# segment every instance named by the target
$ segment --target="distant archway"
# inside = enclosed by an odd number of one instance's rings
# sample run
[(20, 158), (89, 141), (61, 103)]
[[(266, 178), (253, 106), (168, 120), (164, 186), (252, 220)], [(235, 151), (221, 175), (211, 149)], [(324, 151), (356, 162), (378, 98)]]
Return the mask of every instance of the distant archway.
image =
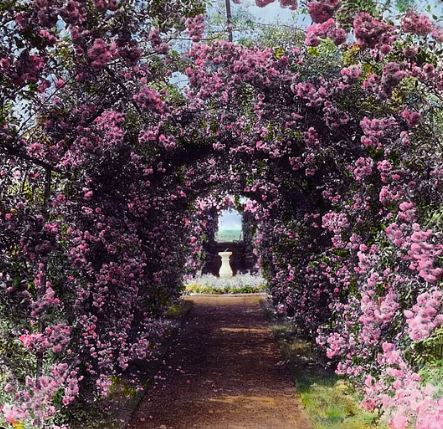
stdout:
[(221, 210), (218, 216), (218, 227), (215, 238), (216, 242), (228, 242), (243, 241), (243, 216), (238, 210), (231, 208)]

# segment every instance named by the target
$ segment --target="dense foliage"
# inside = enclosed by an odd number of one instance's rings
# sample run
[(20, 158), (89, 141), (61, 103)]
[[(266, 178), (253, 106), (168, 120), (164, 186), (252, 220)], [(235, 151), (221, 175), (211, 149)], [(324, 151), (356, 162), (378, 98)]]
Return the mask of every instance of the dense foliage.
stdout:
[[(368, 409), (381, 408), (392, 427), (440, 428), (443, 423), (442, 393), (419, 375), (420, 368), (438, 358), (443, 326), (441, 277), (443, 160), (441, 151), (443, 71), (441, 57), (443, 30), (428, 16), (410, 9), (396, 18), (387, 13), (390, 2), (319, 0), (306, 5), (313, 22), (304, 33), (294, 30), (294, 37), (271, 49), (263, 43), (236, 44), (220, 39), (204, 43), (204, 5), (194, 1), (137, 1), (11, 0), (0, 5), (0, 153), (0, 324), (1, 403), (4, 421), (15, 427), (59, 427), (61, 413), (74, 401), (108, 393), (114, 375), (123, 373), (132, 362), (153, 358), (165, 327), (162, 316), (168, 304), (179, 294), (184, 273), (197, 269), (212, 208), (226, 192), (249, 197), (243, 210), (258, 221), (257, 248), (277, 309), (288, 316), (324, 349), (339, 371), (366, 389), (364, 404)], [(185, 53), (176, 46), (183, 37), (192, 41)], [(282, 6), (295, 9), (295, 2), (280, 0)], [(256, 0), (261, 7), (273, 2)]]

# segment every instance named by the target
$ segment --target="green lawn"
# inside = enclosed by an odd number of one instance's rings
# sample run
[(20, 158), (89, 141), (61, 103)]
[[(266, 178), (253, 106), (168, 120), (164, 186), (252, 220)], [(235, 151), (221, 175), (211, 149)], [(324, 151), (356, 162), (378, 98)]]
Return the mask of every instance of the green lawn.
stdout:
[(237, 229), (224, 229), (226, 230), (221, 230), (216, 233), (216, 241), (223, 242), (230, 242), (240, 240), (242, 231)]

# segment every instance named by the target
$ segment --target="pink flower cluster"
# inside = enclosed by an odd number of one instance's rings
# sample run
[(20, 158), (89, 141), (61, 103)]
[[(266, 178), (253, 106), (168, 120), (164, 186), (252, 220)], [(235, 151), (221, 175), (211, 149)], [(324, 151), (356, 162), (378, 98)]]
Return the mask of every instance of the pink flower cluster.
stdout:
[(374, 163), (372, 159), (373, 158), (365, 157), (361, 157), (356, 160), (354, 165), (353, 172), (354, 177), (357, 181), (361, 181), (365, 179), (365, 177), (370, 176), (372, 173)]
[(99, 38), (100, 39), (95, 39), (93, 45), (88, 49), (87, 53), (88, 57), (91, 62), (91, 66), (96, 69), (100, 69), (106, 66), (114, 57), (116, 55), (117, 49), (115, 44), (107, 44), (104, 40)]
[(255, 1), (257, 6), (260, 7), (266, 7), (267, 5), (272, 3), (276, 1), (274, 0), (257, 0)]
[(434, 283), (443, 275), (443, 268), (434, 268), (434, 263), (437, 257), (443, 254), (443, 245), (430, 242), (434, 234), (432, 230), (422, 230), (418, 224), (412, 224), (413, 232), (410, 238), (410, 247), (407, 255), (411, 261), (409, 268), (418, 271), (420, 276), (427, 282)]
[(355, 36), (357, 41), (362, 47), (373, 48), (381, 42), (384, 35), (388, 32), (389, 28), (387, 24), (373, 17), (367, 12), (360, 12), (354, 19), (353, 25)]
[(35, 378), (27, 376), (23, 390), (19, 390), (12, 383), (8, 383), (5, 387), (6, 393), (12, 395), (13, 399), (10, 403), (5, 403), (2, 408), (2, 413), (6, 421), (13, 426), (18, 424), (29, 423), (33, 426), (40, 427), (57, 413), (56, 407), (52, 404), (55, 397), (59, 392), (63, 392), (63, 401), (64, 405), (69, 405), (78, 393), (78, 383), (79, 379), (75, 370), (70, 371), (67, 364), (63, 363), (59, 363), (51, 366), (48, 373)]
[(204, 17), (203, 15), (199, 15), (192, 18), (187, 18), (185, 22), (186, 27), (189, 34), (193, 42), (197, 42), (201, 41), (202, 38), (204, 33), (205, 27)]
[(61, 15), (66, 23), (75, 25), (81, 23), (85, 21), (87, 16), (86, 8), (79, 2), (72, 0), (70, 0), (62, 10)]
[(393, 169), (392, 163), (388, 160), (384, 160), (382, 161), (378, 161), (377, 164), (377, 170), (379, 171), (381, 180), (383, 183), (387, 183), (391, 177), (392, 167)]
[(328, 231), (336, 233), (340, 233), (344, 229), (345, 229), (349, 226), (349, 222), (345, 213), (337, 213), (331, 211), (322, 216), (322, 227)]
[(151, 110), (159, 114), (163, 113), (165, 109), (165, 105), (160, 95), (157, 91), (153, 89), (148, 86), (142, 86), (138, 93), (133, 96), (133, 100), (142, 108), (146, 110)]
[(95, 119), (94, 124), (98, 132), (102, 135), (101, 142), (103, 148), (114, 148), (120, 146), (123, 141), (124, 137), (124, 132), (122, 128), (122, 125), (125, 119), (125, 117), (122, 113), (111, 110), (106, 110), (99, 116)]
[[(434, 263), (437, 257), (443, 253), (443, 245), (437, 244), (430, 242), (434, 235), (432, 230), (423, 231), (417, 223), (412, 223), (412, 234), (410, 235), (410, 228), (405, 224), (392, 223), (386, 229), (386, 235), (396, 246), (407, 251), (405, 257), (409, 262), (409, 269), (418, 271), (420, 276), (428, 282), (435, 283), (443, 274), (443, 269), (439, 268), (434, 268)], [(404, 212), (398, 216), (407, 216)], [(413, 214), (408, 215), (412, 218)]]
[(386, 97), (391, 95), (393, 89), (409, 74), (404, 70), (403, 65), (396, 62), (390, 62), (385, 64), (383, 68), (383, 72), (382, 76), (381, 81), (383, 92)]
[(349, 339), (344, 337), (337, 333), (332, 333), (327, 339), (326, 344), (327, 342), (327, 349), (326, 354), (329, 359), (332, 359), (342, 354), (348, 350), (350, 346), (350, 342)]
[(441, 43), (443, 42), (443, 28), (439, 27), (435, 27), (432, 32), (431, 34), (433, 38), (436, 42)]
[(322, 228), (328, 231), (333, 232), (332, 243), (334, 247), (339, 248), (343, 248), (347, 246), (342, 239), (342, 233), (345, 229), (349, 227), (349, 222), (346, 214), (342, 213), (337, 213), (331, 211), (322, 216)]
[(152, 28), (149, 33), (148, 37), (154, 50), (158, 53), (161, 54), (166, 54), (169, 50), (169, 44), (163, 41), (160, 35), (160, 30), (157, 28)]
[(159, 138), (158, 139), (160, 144), (168, 151), (174, 150), (177, 146), (177, 144), (175, 140), (172, 136), (165, 136), (164, 134), (160, 134)]
[(297, 0), (279, 0), (280, 6), (284, 8), (287, 8), (291, 10), (296, 10), (298, 6), (298, 4)]
[(343, 68), (339, 73), (343, 76), (343, 80), (347, 83), (351, 83), (359, 78), (362, 72), (361, 69), (362, 68), (358, 65), (351, 65), (353, 66)]
[(333, 17), (334, 12), (338, 6), (341, 0), (321, 0), (319, 1), (310, 1), (308, 4), (308, 11), (314, 23), (322, 23), (328, 20)]
[(385, 134), (392, 130), (397, 124), (394, 118), (371, 119), (367, 117), (365, 117), (361, 120), (360, 125), (365, 135), (361, 137), (361, 142), (363, 146), (368, 148), (372, 147), (376, 148), (381, 147), (381, 140)]
[(362, 404), (371, 411), (377, 406), (383, 406), (390, 427), (394, 429), (407, 429), (412, 423), (416, 429), (439, 429), (443, 423), (443, 404), (442, 400), (435, 399), (435, 389), (430, 385), (422, 386), (420, 376), (412, 371), (402, 357), (400, 352), (393, 343), (385, 342), (382, 345), (382, 352), (378, 357), (378, 362), (383, 368), (379, 378), (375, 379), (372, 375), (367, 375), (365, 379), (365, 399)]
[(307, 46), (318, 46), (321, 40), (322, 39), (329, 38), (337, 45), (343, 44), (346, 40), (346, 33), (344, 29), (337, 26), (335, 21), (332, 17), (326, 21), (321, 23), (315, 23), (311, 25), (307, 28), (305, 42)]
[[(362, 344), (375, 346), (378, 345), (381, 335), (381, 329), (390, 323), (400, 307), (398, 303), (397, 296), (393, 288), (390, 288), (387, 294), (377, 302), (374, 289), (370, 289), (363, 293), (361, 300), (361, 310), (362, 314), (359, 318), (359, 322), (361, 322), (361, 330), (359, 334), (359, 339)], [(368, 280), (368, 286), (372, 283)]]
[(430, 34), (433, 30), (433, 23), (431, 19), (427, 16), (423, 14), (420, 14), (414, 11), (409, 11), (403, 16), (401, 24), (403, 31), (413, 34), (421, 36), (426, 36)]
[(437, 289), (434, 289), (418, 295), (416, 304), (409, 310), (405, 310), (404, 314), (407, 320), (408, 332), (411, 339), (415, 341), (419, 341), (429, 337), (433, 330), (443, 325), (443, 292)]
[(309, 147), (316, 147), (320, 144), (319, 137), (319, 136), (315, 128), (311, 127), (304, 134), (303, 136), (305, 144)]
[(0, 58), (0, 70), (13, 81), (16, 85), (25, 85), (31, 83), (37, 83), (44, 69), (46, 61), (41, 55), (29, 54), (25, 49), (13, 63), (10, 58), (6, 57)]
[(413, 128), (414, 126), (418, 124), (421, 118), (421, 114), (418, 112), (412, 111), (408, 109), (404, 109), (401, 113), (402, 118), (405, 120), (409, 128)]
[[(296, 10), (298, 5), (298, 4), (297, 0), (279, 0), (280, 6), (285, 8), (285, 7), (290, 9), (292, 10)], [(255, 0), (256, 5), (261, 8), (265, 7), (270, 4), (275, 2), (277, 0)], [(242, 0), (234, 0), (232, 1), (236, 4), (240, 4)]]
[(71, 328), (64, 324), (57, 324), (46, 327), (43, 333), (33, 333), (31, 334), (27, 333), (20, 336), (20, 340), (26, 348), (35, 352), (41, 352), (50, 349), (55, 353), (59, 353), (69, 344), (70, 340)]
[(411, 224), (416, 221), (417, 213), (416, 206), (414, 203), (405, 201), (399, 204), (399, 211), (397, 216), (400, 221)]
[(31, 317), (36, 318), (40, 317), (44, 311), (51, 308), (55, 308), (59, 307), (61, 303), (60, 299), (56, 295), (54, 291), (50, 282), (47, 282), (44, 293), (40, 298), (33, 301), (31, 305)]
[(347, 112), (344, 111), (339, 108), (333, 103), (328, 100), (324, 102), (323, 114), (323, 118), (327, 126), (332, 129), (336, 129), (349, 123), (350, 117)]

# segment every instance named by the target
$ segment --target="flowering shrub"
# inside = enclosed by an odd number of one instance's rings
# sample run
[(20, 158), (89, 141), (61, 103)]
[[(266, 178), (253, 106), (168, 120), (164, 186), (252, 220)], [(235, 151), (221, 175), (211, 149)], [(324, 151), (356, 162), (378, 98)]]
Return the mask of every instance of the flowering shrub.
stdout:
[[(167, 305), (179, 295), (184, 275), (198, 271), (209, 230), (214, 228), (212, 210), (226, 193), (248, 196), (243, 213), (255, 219), (256, 254), (265, 273), (277, 312), (287, 316), (322, 347), (339, 372), (365, 389), (365, 407), (381, 409), (392, 428), (404, 428), (408, 423), (420, 429), (442, 426), (441, 394), (419, 377), (423, 363), (412, 358), (422, 342), (430, 341), (442, 324), (442, 198), (443, 172), (440, 106), (443, 72), (439, 56), (442, 29), (428, 16), (411, 10), (398, 20), (390, 20), (382, 3), (356, 7), (351, 0), (306, 2), (314, 21), (304, 34), (276, 49), (261, 43), (237, 44), (220, 39), (204, 43), (203, 7), (197, 2), (142, 2), (136, 5), (97, 0), (87, 4), (54, 0), (14, 2), (0, 10), (0, 82), (3, 104), (0, 110), (0, 286), (2, 418), (8, 426), (61, 427), (61, 416), (77, 398), (92, 401), (96, 395), (107, 395), (113, 378), (139, 359), (152, 359), (165, 332), (163, 317)], [(171, 50), (171, 29), (186, 32), (194, 42), (184, 54)], [(173, 83), (177, 72), (189, 80), (184, 90)], [(297, 2), (280, 0), (280, 5), (294, 9)], [(272, 1), (256, 1), (263, 8)]]
[(266, 283), (264, 278), (260, 275), (246, 274), (238, 274), (231, 278), (221, 278), (210, 275), (205, 275), (192, 277), (185, 285), (185, 291), (192, 293), (248, 293), (261, 292), (265, 290)]

